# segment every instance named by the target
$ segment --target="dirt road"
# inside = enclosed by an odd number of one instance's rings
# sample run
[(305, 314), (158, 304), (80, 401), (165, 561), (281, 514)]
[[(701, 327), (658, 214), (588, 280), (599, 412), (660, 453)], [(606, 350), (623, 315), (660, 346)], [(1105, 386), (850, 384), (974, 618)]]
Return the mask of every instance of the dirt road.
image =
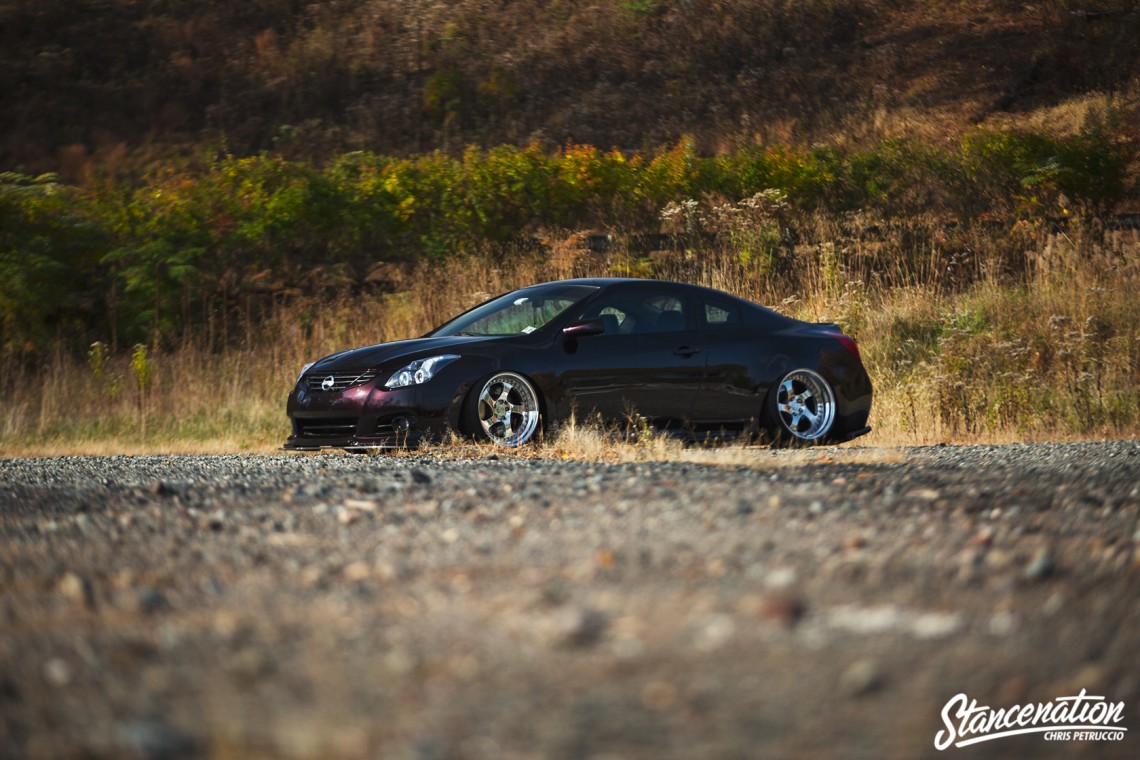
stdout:
[[(792, 453), (760, 450), (745, 465), (711, 466), (688, 463), (605, 464), (502, 458), (304, 456), (75, 458), (0, 461), (0, 756), (530, 758), (1138, 756), (1140, 744), (1140, 442), (876, 450), (851, 447)], [(1033, 733), (936, 751), (944, 706), (959, 693), (995, 709), (1078, 696), (1081, 690), (1124, 706), (1116, 737), (1076, 741)]]

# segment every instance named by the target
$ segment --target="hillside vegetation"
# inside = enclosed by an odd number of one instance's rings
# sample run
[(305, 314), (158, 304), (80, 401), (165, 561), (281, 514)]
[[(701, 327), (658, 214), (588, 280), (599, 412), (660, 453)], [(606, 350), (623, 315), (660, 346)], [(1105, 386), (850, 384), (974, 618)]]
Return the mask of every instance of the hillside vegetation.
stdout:
[[(1140, 62), (1140, 16), (1127, 0), (961, 0), (602, 0), (586, 3), (557, 0), (192, 0), (0, 0), (0, 167), (34, 174), (63, 168), (66, 180), (212, 150), (244, 156), (266, 150), (319, 162), (350, 149), (397, 155), (505, 144), (556, 147), (569, 143), (647, 151), (691, 135), (702, 154), (768, 143), (848, 143), (907, 135), (939, 138), (976, 124), (998, 124), (1096, 93), (1132, 92)], [(1059, 114), (1055, 126), (1075, 127), (1071, 115)]]
[(0, 448), (222, 440), (263, 443), (284, 438), (283, 399), (301, 362), (346, 346), (414, 336), (482, 297), (532, 282), (577, 274), (671, 277), (720, 287), (804, 318), (836, 320), (859, 339), (876, 386), (879, 441), (1136, 434), (1140, 428), (1140, 242), (1124, 215), (1138, 212), (1140, 14), (1129, 7), (1088, 8), (1076, 3), (816, 1), (502, 2), (96, 1), (0, 2), (0, 372)]

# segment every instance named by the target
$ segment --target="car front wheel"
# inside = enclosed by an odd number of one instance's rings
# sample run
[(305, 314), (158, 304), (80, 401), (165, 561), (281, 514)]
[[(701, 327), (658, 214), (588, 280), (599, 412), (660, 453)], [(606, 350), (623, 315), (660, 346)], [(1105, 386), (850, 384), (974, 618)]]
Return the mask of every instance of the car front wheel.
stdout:
[(778, 443), (796, 443), (813, 444), (826, 440), (832, 431), (836, 414), (836, 403), (834, 391), (826, 380), (816, 372), (806, 369), (796, 369), (785, 375), (769, 396), (768, 427)]
[(505, 447), (518, 447), (528, 442), (539, 428), (540, 410), (538, 393), (526, 378), (514, 372), (501, 372), (491, 376), (475, 387), (475, 391), (469, 397), (464, 410), (465, 429), (479, 437)]

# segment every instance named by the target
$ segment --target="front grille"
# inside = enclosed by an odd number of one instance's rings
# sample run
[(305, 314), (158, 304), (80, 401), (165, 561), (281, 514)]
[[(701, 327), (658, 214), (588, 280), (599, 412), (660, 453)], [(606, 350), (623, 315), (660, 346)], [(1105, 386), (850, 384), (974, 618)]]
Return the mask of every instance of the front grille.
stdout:
[[(350, 387), (362, 384), (371, 380), (376, 376), (376, 372), (349, 371), (351, 372), (336, 372), (332, 373), (312, 372), (306, 376), (306, 384), (309, 391), (316, 393), (329, 393), (342, 391)], [(330, 377), (332, 380), (331, 385), (327, 384)]]
[(357, 419), (349, 417), (296, 419), (297, 432), (300, 437), (346, 437), (355, 435), (357, 426)]

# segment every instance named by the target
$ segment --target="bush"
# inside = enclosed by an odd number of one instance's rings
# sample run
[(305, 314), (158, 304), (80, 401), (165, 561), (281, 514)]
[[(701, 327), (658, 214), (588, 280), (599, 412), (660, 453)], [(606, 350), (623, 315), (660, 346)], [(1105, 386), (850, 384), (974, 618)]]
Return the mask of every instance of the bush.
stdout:
[(955, 157), (957, 176), (951, 181), (959, 212), (1009, 214), (1026, 217), (1065, 214), (1074, 208), (1089, 216), (1106, 214), (1126, 198), (1131, 190), (1128, 171), (1137, 154), (1137, 146), (1102, 118), (1092, 118), (1076, 136), (1058, 137), (1020, 131), (996, 132), (979, 130), (964, 137)]
[(43, 352), (57, 339), (66, 339), (84, 331), (94, 316), (91, 290), (100, 252), (106, 244), (105, 232), (84, 216), (76, 191), (58, 183), (53, 175), (30, 177), (13, 173), (2, 173), (0, 177), (0, 352), (7, 356)]
[[(1066, 138), (1016, 131), (974, 131), (953, 147), (938, 147), (911, 140), (889, 140), (858, 151), (784, 145), (749, 148), (717, 157), (701, 157), (688, 137), (644, 156), (573, 143), (553, 152), (530, 147), (469, 148), (458, 157), (440, 152), (402, 158), (348, 152), (325, 166), (268, 155), (218, 158), (199, 171), (163, 169), (135, 181), (103, 179), (82, 190), (60, 186), (54, 179), (4, 175), (0, 185), (0, 335), (5, 355), (42, 351), (58, 337), (77, 350), (95, 339), (161, 345), (195, 336), (213, 346), (249, 339), (249, 329), (231, 330), (230, 324), (250, 325), (282, 298), (368, 288), (378, 265), (442, 261), (458, 255), (526, 249), (539, 233), (597, 227), (632, 233), (663, 232), (662, 210), (687, 202), (707, 211), (704, 219), (674, 219), (669, 230), (695, 234), (690, 245), (717, 239), (755, 277), (778, 274), (797, 239), (819, 235), (812, 227), (822, 217), (842, 220), (835, 231), (881, 238), (877, 265), (919, 277), (922, 267), (940, 266), (935, 257), (971, 248), (963, 233), (938, 234), (932, 245), (926, 224), (911, 224), (919, 214), (967, 223), (981, 215), (1028, 219), (1052, 215), (1108, 213), (1133, 191), (1135, 148), (1111, 114), (1092, 119), (1079, 134)], [(778, 213), (755, 202), (778, 197)]]

